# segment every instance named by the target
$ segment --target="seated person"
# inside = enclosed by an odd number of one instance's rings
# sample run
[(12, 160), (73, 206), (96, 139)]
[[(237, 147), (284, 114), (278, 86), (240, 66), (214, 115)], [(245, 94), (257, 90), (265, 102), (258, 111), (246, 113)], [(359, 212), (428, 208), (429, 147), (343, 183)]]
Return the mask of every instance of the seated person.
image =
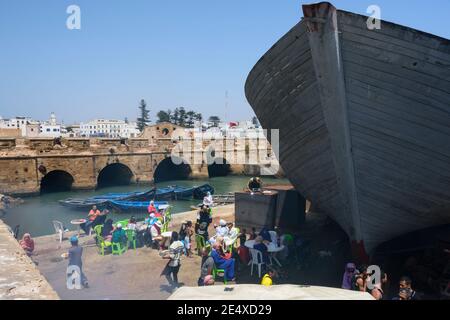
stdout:
[(215, 265), (218, 269), (224, 269), (225, 273), (225, 276), (228, 281), (235, 281), (235, 261), (233, 258), (229, 259), (225, 259), (220, 253), (221, 248), (219, 243), (215, 243), (211, 252), (211, 257), (213, 258)]
[(151, 213), (148, 218), (145, 219), (145, 223), (150, 226), (154, 224), (158, 220), (155, 215), (154, 213)]
[(214, 278), (212, 277), (207, 277), (212, 275), (212, 272), (215, 266), (214, 261), (214, 260), (211, 255), (210, 257), (208, 250), (206, 248), (202, 248), (201, 253), (202, 258), (200, 279), (199, 277), (198, 282), (198, 286), (202, 286), (213, 285), (214, 283)]
[(114, 230), (113, 221), (112, 219), (108, 219), (103, 226), (101, 234), (101, 237), (103, 237), (105, 241), (111, 241), (112, 239), (112, 233)]
[(153, 213), (156, 214), (157, 212), (157, 210), (154, 204), (154, 203), (153, 199), (151, 202), (150, 200), (150, 203), (147, 209), (147, 210), (149, 214)]
[(229, 230), (227, 226), (227, 224), (225, 220), (221, 219), (219, 223), (219, 227), (215, 226), (216, 232), (216, 236), (220, 236), (223, 237), (228, 236)]
[(224, 236), (224, 240), (225, 246), (229, 246), (234, 244), (237, 240), (239, 234), (237, 228), (235, 228), (233, 223), (232, 222), (228, 222), (227, 225), (228, 232), (226, 236)]
[(80, 225), (80, 227), (87, 235), (90, 231), (90, 229), (94, 227), (94, 223), (101, 214), (101, 212), (97, 209), (98, 208), (94, 205), (88, 214), (87, 220), (89, 220), (87, 222)]
[(114, 231), (113, 230), (112, 237), (112, 242), (115, 243), (119, 243), (126, 244), (127, 240), (126, 232), (122, 229), (122, 225), (119, 223)]
[(29, 233), (25, 233), (22, 239), (19, 243), (22, 248), (26, 253), (29, 256), (31, 256), (34, 250), (34, 241)]
[(150, 228), (150, 233), (153, 245), (159, 249), (160, 248), (160, 244), (163, 239), (161, 229), (162, 231), (162, 225), (161, 221), (157, 220)]
[(136, 230), (137, 226), (137, 221), (135, 217), (133, 216), (132, 216), (129, 221), (127, 227), (128, 229), (132, 230)]
[(255, 240), (255, 243), (253, 247), (254, 249), (259, 251), (262, 253), (262, 257), (263, 261), (260, 261), (266, 264), (270, 263), (269, 262), (269, 257), (268, 250), (267, 246), (263, 243), (263, 239), (261, 236), (257, 236)]
[(272, 239), (270, 234), (268, 228), (265, 227), (260, 231), (259, 236), (261, 236), (263, 238), (263, 242), (268, 245), (268, 244), (272, 242)]

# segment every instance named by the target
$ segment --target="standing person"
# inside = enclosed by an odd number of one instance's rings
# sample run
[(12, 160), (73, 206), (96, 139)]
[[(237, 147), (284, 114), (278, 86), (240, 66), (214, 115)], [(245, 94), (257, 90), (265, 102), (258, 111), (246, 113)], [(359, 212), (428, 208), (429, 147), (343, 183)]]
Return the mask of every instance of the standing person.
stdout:
[(210, 192), (208, 191), (206, 195), (203, 199), (203, 205), (208, 207), (212, 207), (213, 205), (213, 198)]
[(201, 267), (201, 272), (200, 277), (198, 280), (198, 286), (202, 286), (213, 285), (214, 283), (214, 279), (211, 275), (215, 265), (212, 256), (209, 256), (208, 250), (206, 248), (202, 248), (201, 251), (202, 260)]
[(69, 261), (68, 266), (76, 266), (78, 267), (80, 271), (81, 281), (82, 285), (86, 288), (88, 288), (88, 281), (85, 275), (82, 270), (82, 260), (83, 248), (78, 245), (78, 238), (75, 236), (70, 237), (71, 247), (68, 252), (68, 257)]
[(163, 271), (161, 275), (165, 276), (168, 282), (172, 287), (174, 286), (179, 287), (178, 278), (178, 274), (181, 264), (181, 256), (184, 249), (183, 242), (179, 241), (179, 237), (177, 232), (172, 232), (171, 241), (168, 252), (163, 256), (163, 259), (170, 259)]
[(35, 245), (34, 241), (29, 233), (25, 233), (19, 243), (22, 248), (26, 253), (29, 256), (31, 256), (34, 250)]
[(205, 207), (203, 207), (199, 212), (198, 217), (197, 215), (197, 220), (195, 228), (195, 233), (202, 236), (204, 238), (205, 242), (208, 241), (209, 237), (208, 230), (209, 225), (212, 223), (212, 219), (209, 213)]
[(345, 271), (343, 277), (342, 284), (341, 288), (343, 289), (352, 290), (352, 281), (354, 276), (359, 273), (354, 263), (349, 262), (349, 263), (346, 264)]

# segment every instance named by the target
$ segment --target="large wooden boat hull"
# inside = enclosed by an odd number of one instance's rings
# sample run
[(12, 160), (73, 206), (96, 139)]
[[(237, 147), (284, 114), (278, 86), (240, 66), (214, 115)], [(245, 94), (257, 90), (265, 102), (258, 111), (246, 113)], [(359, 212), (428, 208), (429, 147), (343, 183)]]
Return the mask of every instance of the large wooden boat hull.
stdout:
[(388, 22), (381, 21), (381, 29), (368, 30), (367, 17), (337, 10), (329, 2), (303, 6), (304, 18), (269, 50), (259, 61), (248, 76), (245, 95), (265, 129), (279, 129), (279, 161), (287, 176), (298, 191), (311, 201), (315, 209), (324, 212), (333, 218), (348, 234), (359, 254), (369, 253), (380, 243), (412, 231), (436, 225), (450, 223), (450, 41), (442, 38)]

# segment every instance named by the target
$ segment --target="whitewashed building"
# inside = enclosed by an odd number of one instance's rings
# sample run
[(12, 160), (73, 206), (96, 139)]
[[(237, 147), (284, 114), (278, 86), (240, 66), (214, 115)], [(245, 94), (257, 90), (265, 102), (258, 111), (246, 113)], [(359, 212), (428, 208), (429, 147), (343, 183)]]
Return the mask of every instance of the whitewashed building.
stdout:
[(118, 138), (132, 138), (136, 137), (140, 133), (135, 122), (126, 123), (125, 121), (121, 120), (96, 119), (86, 123), (80, 123), (80, 135), (84, 137), (95, 137)]
[(66, 134), (66, 131), (64, 126), (60, 124), (57, 123), (56, 115), (52, 112), (48, 121), (43, 121), (45, 122), (40, 123), (40, 131), (39, 135), (43, 137), (60, 137)]

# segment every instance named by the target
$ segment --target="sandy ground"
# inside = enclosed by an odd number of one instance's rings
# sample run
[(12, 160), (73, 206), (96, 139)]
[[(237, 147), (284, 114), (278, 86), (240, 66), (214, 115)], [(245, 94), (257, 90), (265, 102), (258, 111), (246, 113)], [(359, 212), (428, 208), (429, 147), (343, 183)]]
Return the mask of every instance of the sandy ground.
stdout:
[[(167, 284), (165, 277), (159, 276), (168, 261), (159, 256), (158, 251), (146, 247), (128, 251), (120, 256), (114, 256), (110, 254), (103, 256), (99, 255), (93, 237), (86, 236), (80, 237), (80, 245), (84, 247), (83, 270), (89, 281), (90, 288), (79, 290), (67, 290), (65, 274), (68, 261), (61, 258), (61, 254), (68, 251), (70, 244), (66, 238), (60, 247), (56, 235), (36, 238), (36, 253), (32, 259), (38, 263), (39, 269), (62, 299), (95, 299), (99, 300), (110, 299), (167, 299), (171, 293), (170, 288)], [(195, 254), (193, 258), (183, 257), (179, 275), (179, 282), (187, 286), (197, 286), (197, 281), (200, 274), (200, 268), (201, 258)], [(221, 219), (229, 221), (234, 221), (234, 204), (213, 209), (213, 223)], [(185, 220), (196, 220), (197, 210), (185, 213), (174, 215), (170, 230), (178, 231), (181, 223)]]
[[(65, 276), (67, 261), (61, 258), (61, 254), (67, 251), (70, 245), (66, 239), (60, 248), (55, 236), (47, 236), (36, 239), (36, 255), (32, 258), (38, 262), (40, 270), (62, 299), (166, 299), (170, 296), (171, 291), (164, 277), (159, 276), (167, 261), (161, 258), (156, 250), (145, 248), (130, 250), (121, 256), (99, 255), (93, 237), (83, 236), (80, 240), (80, 244), (85, 248), (84, 255), (84, 271), (89, 280), (90, 288), (81, 290), (67, 290), (65, 283)], [(349, 254), (349, 247), (344, 233), (333, 223), (323, 215), (309, 213), (306, 218), (306, 222), (299, 231), (301, 238), (310, 243), (308, 251), (297, 260), (292, 258), (282, 262), (283, 266), (280, 270), (280, 277), (274, 280), (274, 284), (290, 284), (313, 285), (340, 287), (341, 283), (343, 267), (347, 261)], [(193, 258), (183, 257), (178, 280), (185, 286), (196, 286), (200, 271), (201, 258), (195, 254)], [(255, 274), (250, 276), (250, 267), (237, 263), (237, 283), (256, 284), (260, 283), (260, 278)], [(218, 223), (219, 218), (234, 222), (234, 204), (213, 209), (213, 223)], [(196, 221), (197, 210), (185, 213), (174, 215), (171, 230), (178, 231), (181, 222), (188, 220)], [(320, 251), (326, 252), (326, 256), (321, 256)], [(219, 280), (216, 285), (222, 285)]]

